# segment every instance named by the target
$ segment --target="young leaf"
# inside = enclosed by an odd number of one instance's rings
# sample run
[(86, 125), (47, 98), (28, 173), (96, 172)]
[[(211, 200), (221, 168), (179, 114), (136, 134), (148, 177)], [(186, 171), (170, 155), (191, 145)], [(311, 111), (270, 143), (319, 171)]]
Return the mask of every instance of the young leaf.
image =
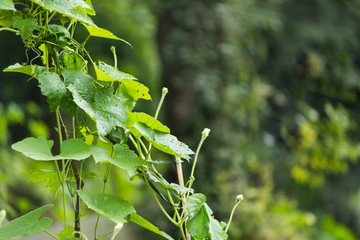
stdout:
[(45, 71), (45, 67), (40, 66), (36, 65), (32, 65), (22, 66), (21, 64), (17, 63), (15, 64), (10, 66), (5, 69), (4, 68), (4, 72), (15, 72), (22, 73), (32, 76), (30, 77), (35, 77), (40, 74), (44, 71)]
[(60, 78), (59, 75), (53, 72), (44, 72), (38, 75), (38, 79), (40, 84), (41, 93), (45, 96), (47, 96), (47, 100), (50, 106), (50, 112), (54, 112), (60, 104), (60, 103), (62, 99), (66, 94), (66, 90), (65, 85)]
[(25, 40), (29, 38), (32, 34), (33, 31), (37, 29), (37, 21), (33, 16), (29, 15), (24, 18), (21, 16), (16, 15), (14, 16), (13, 17), (13, 21), (12, 26), (15, 28), (19, 29), (20, 34), (23, 40)]
[[(11, 10), (1, 10), (1, 6), (0, 9), (0, 16), (1, 14), (0, 22), (0, 26), (2, 26), (10, 28), (12, 24), (13, 20), (12, 18), (14, 14), (15, 13)], [(3, 1), (9, 1), (7, 0), (0, 0), (0, 2)], [(2, 5), (1, 3), (0, 6)], [(4, 4), (3, 6), (5, 6)]]
[(57, 12), (66, 16), (73, 18), (89, 25), (95, 25), (91, 19), (84, 10), (89, 9), (90, 11), (91, 7), (90, 6), (86, 4), (83, 0), (66, 0), (68, 1), (60, 0), (30, 0), (33, 2), (39, 5), (48, 10)]
[(15, 237), (21, 236), (27, 234), (33, 234), (39, 232), (41, 232), (43, 228), (49, 227), (53, 223), (52, 219), (48, 218), (43, 218), (39, 219), (42, 214), (48, 209), (54, 205), (50, 204), (39, 208), (24, 215), (12, 221), (0, 226), (0, 240), (8, 240)]
[(64, 228), (58, 235), (59, 238), (62, 239), (69, 239), (73, 237), (73, 234), (75, 230), (73, 226), (67, 225), (65, 226), (64, 227)]
[(56, 158), (52, 155), (51, 150), (52, 147), (54, 143), (52, 140), (48, 140), (43, 136), (41, 136), (37, 138), (31, 137), (25, 139), (12, 145), (11, 147), (15, 150), (20, 152), (26, 156), (31, 158), (35, 160), (43, 161), (56, 160)]
[(130, 203), (115, 195), (104, 193), (93, 194), (88, 192), (84, 190), (78, 190), (78, 193), (81, 199), (86, 203), (89, 208), (106, 217), (112, 221), (116, 223), (124, 223), (127, 221), (123, 218), (136, 211)]
[(66, 139), (62, 144), (60, 150), (60, 154), (56, 156), (55, 157), (59, 159), (65, 159), (80, 160), (88, 158), (90, 156), (91, 152), (89, 147), (83, 140), (79, 139)]
[(114, 34), (107, 30), (96, 26), (83, 24), (86, 28), (91, 36), (98, 37), (106, 38), (111, 39), (119, 40), (122, 41), (132, 47), (132, 45), (123, 39), (120, 38), (114, 35)]
[(159, 230), (158, 228), (148, 221), (137, 214), (136, 213), (132, 213), (130, 216), (130, 221), (134, 223), (139, 225), (140, 226), (157, 234), (164, 237), (165, 238), (171, 240), (173, 240), (173, 238), (164, 232)]
[[(206, 206), (202, 205), (198, 213), (187, 221), (186, 226), (188, 231), (191, 235), (197, 239), (202, 239), (208, 236), (209, 235), (210, 225), (209, 227), (210, 220), (209, 215), (206, 210)], [(216, 239), (217, 240), (217, 238), (213, 238), (211, 239)]]
[(64, 52), (59, 55), (59, 58), (61, 66), (63, 66), (64, 69), (71, 69), (82, 70), (84, 67), (84, 62), (80, 56), (78, 54), (66, 52)]
[(40, 182), (44, 183), (45, 187), (49, 188), (49, 191), (54, 194), (56, 193), (61, 184), (60, 184), (58, 175), (56, 171), (52, 170), (35, 170), (30, 172), (28, 182)]
[(100, 60), (98, 66), (95, 67), (96, 75), (97, 75), (97, 79), (103, 81), (120, 81), (126, 79), (138, 80), (135, 77), (130, 74), (119, 71), (116, 67), (111, 66), (101, 61)]
[(0, 0), (0, 9), (7, 10), (17, 11), (16, 10), (14, 4), (12, 0)]

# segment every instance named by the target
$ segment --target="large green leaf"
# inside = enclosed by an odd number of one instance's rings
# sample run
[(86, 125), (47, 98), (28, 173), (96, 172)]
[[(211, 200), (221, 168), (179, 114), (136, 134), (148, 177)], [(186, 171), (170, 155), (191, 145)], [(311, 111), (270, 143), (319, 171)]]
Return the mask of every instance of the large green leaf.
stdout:
[(37, 21), (33, 16), (29, 15), (24, 17), (18, 15), (14, 15), (12, 19), (13, 19), (12, 25), (13, 27), (18, 29), (23, 40), (25, 40), (29, 38), (32, 34), (33, 31), (37, 29), (38, 25), (37, 26)]
[(44, 161), (63, 159), (67, 159), (80, 160), (84, 159), (90, 156), (91, 152), (87, 144), (83, 140), (79, 139), (68, 139), (63, 142), (60, 148), (60, 155), (52, 156), (51, 149), (54, 143), (52, 140), (48, 140), (43, 136), (36, 138), (30, 137), (23, 140), (12, 145), (11, 148), (22, 153), (26, 156), (31, 158), (35, 160)]
[(161, 236), (162, 236), (167, 239), (172, 240), (173, 240), (173, 238), (164, 232), (159, 230), (158, 228), (148, 221), (142, 217), (135, 213), (132, 213), (130, 216), (130, 221), (135, 223), (142, 227), (155, 233)]
[(11, 147), (15, 150), (20, 152), (26, 156), (31, 158), (35, 160), (46, 161), (51, 160), (55, 160), (55, 159), (51, 152), (51, 149), (54, 143), (52, 140), (48, 140), (43, 136), (41, 136), (37, 138), (31, 137), (25, 139), (12, 145)]
[[(1, 10), (0, 8), (0, 26), (2, 26), (10, 28), (12, 24), (13, 20), (12, 17), (14, 16), (14, 12), (10, 10)], [(1, 0), (4, 1), (8, 1), (6, 0)]]
[(98, 62), (100, 63), (96, 66), (95, 70), (96, 70), (97, 79), (103, 81), (121, 81), (125, 79), (129, 79), (136, 80), (136, 78), (130, 74), (119, 71), (116, 67), (111, 66), (101, 61)]
[(62, 144), (60, 150), (60, 154), (54, 157), (64, 159), (80, 160), (85, 159), (89, 157), (91, 153), (89, 146), (81, 139), (66, 139)]
[(28, 182), (40, 182), (44, 183), (45, 187), (49, 188), (49, 190), (50, 192), (55, 194), (60, 186), (61, 185), (59, 179), (57, 172), (54, 170), (46, 170), (40, 169), (42, 170), (35, 170), (30, 172)]
[(43, 218), (39, 219), (42, 214), (48, 209), (53, 206), (51, 203), (50, 205), (46, 205), (28, 213), (12, 221), (0, 226), (0, 240), (8, 240), (20, 236), (27, 234), (33, 234), (39, 232), (41, 232), (43, 228), (49, 227), (53, 223), (52, 219), (48, 218)]
[[(210, 225), (209, 227), (210, 219), (208, 212), (207, 214), (206, 207), (202, 205), (197, 214), (193, 217), (188, 220), (186, 224), (187, 229), (191, 236), (196, 238), (197, 239), (202, 239), (208, 236), (209, 235)], [(216, 239), (217, 240), (215, 237), (214, 240)]]
[(91, 10), (91, 7), (88, 5), (82, 0), (65, 0), (67, 1), (61, 0), (30, 0), (33, 2), (41, 6), (46, 9), (60, 13), (71, 18), (73, 18), (89, 25), (95, 25), (89, 16), (87, 15), (86, 10)]
[(11, 10), (16, 11), (14, 4), (12, 0), (0, 0), (0, 9), (7, 10)]
[(98, 37), (106, 38), (111, 39), (119, 40), (124, 42), (132, 47), (130, 43), (129, 43), (123, 39), (120, 38), (116, 36), (111, 32), (107, 30), (96, 26), (90, 25), (88, 25), (84, 24), (84, 25), (88, 31), (91, 36)]
[(89, 208), (106, 217), (112, 221), (116, 223), (125, 223), (126, 221), (124, 218), (130, 214), (135, 212), (135, 210), (131, 204), (127, 201), (115, 195), (111, 194), (103, 193), (93, 194), (88, 192), (84, 190), (79, 190), (78, 193), (82, 200), (86, 203)]
[(59, 75), (53, 72), (44, 72), (38, 75), (38, 79), (40, 84), (41, 93), (46, 96), (47, 96), (47, 100), (50, 106), (50, 112), (54, 112), (60, 104), (60, 103), (62, 99), (66, 94), (66, 90), (65, 85), (61, 80)]
[(10, 66), (5, 69), (4, 68), (4, 72), (14, 72), (23, 73), (29, 75), (33, 77), (35, 77), (40, 74), (44, 71), (45, 71), (45, 67), (40, 66), (36, 65), (32, 65), (22, 66), (21, 64), (17, 63), (15, 64)]
[(112, 88), (98, 88), (95, 93), (95, 88), (92, 84), (93, 79), (89, 75), (78, 70), (64, 70), (62, 74), (65, 79), (65, 84), (72, 94), (75, 103), (82, 109), (95, 121), (100, 137), (104, 136), (112, 131), (115, 126), (124, 127), (127, 120), (127, 116), (126, 112), (132, 109), (133, 105), (127, 98), (120, 94), (115, 95)]

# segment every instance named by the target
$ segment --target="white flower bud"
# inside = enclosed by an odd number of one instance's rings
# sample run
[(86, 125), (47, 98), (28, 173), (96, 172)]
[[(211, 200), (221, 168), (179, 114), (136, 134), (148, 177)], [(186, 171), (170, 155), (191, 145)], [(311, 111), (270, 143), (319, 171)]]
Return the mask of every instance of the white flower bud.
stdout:
[(236, 202), (239, 202), (243, 200), (244, 199), (242, 194), (240, 194), (236, 196)]
[(124, 225), (124, 224), (120, 222), (115, 226), (114, 230), (115, 228), (115, 232), (117, 232), (121, 230)]
[(164, 87), (162, 89), (162, 93), (164, 94), (168, 93), (168, 88)]
[(210, 129), (209, 128), (205, 128), (202, 133), (202, 137), (205, 138), (209, 135), (210, 131)]

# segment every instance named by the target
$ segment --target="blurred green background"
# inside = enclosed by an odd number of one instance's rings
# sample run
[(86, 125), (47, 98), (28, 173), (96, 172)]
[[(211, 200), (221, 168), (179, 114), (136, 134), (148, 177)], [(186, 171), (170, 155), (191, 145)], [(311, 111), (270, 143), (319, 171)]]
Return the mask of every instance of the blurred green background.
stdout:
[[(87, 46), (94, 59), (100, 59), (112, 63), (111, 45), (116, 46), (120, 70), (133, 74), (149, 87), (154, 102), (141, 102), (136, 109), (153, 115), (163, 86), (170, 90), (160, 117), (176, 136), (195, 149), (205, 126), (211, 129), (210, 137), (206, 140), (196, 171), (195, 190), (204, 193), (217, 218), (227, 222), (237, 194), (242, 193), (245, 199), (238, 208), (229, 232), (229, 240), (301, 240), (306, 239), (329, 240), (345, 240), (360, 239), (360, 165), (358, 160), (360, 153), (359, 101), (360, 91), (360, 0), (312, 0), (294, 1), (288, 0), (171, 0), (92, 0), (97, 15), (93, 17), (95, 23), (131, 43), (134, 48), (112, 40), (91, 38)], [(9, 145), (28, 136), (54, 136), (55, 117), (48, 114), (48, 105), (34, 82), (19, 74), (0, 72), (0, 209), (6, 209), (11, 219), (53, 199), (46, 189), (36, 183), (26, 183), (29, 170), (37, 164), (9, 150)], [(172, 230), (165, 218), (160, 218), (144, 186), (139, 183), (130, 183), (125, 174), (114, 170), (110, 189), (133, 202), (144, 215), (165, 230)], [(18, 62), (27, 62), (20, 38), (12, 33), (0, 32), (0, 69)], [(133, 239), (158, 239), (144, 231), (134, 228)], [(174, 168), (166, 168), (168, 180), (176, 181)], [(189, 175), (189, 166), (184, 166), (185, 177)], [(102, 168), (93, 166), (102, 175)]]

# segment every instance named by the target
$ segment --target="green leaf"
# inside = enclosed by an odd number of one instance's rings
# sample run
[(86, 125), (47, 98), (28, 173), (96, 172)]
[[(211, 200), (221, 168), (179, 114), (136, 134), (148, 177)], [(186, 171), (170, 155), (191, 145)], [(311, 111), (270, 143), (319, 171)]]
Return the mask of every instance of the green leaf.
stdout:
[(106, 217), (112, 221), (116, 223), (125, 223), (126, 221), (124, 218), (130, 214), (135, 212), (135, 210), (131, 204), (123, 199), (115, 195), (104, 193), (93, 194), (88, 192), (84, 190), (78, 190), (78, 193), (82, 200), (86, 203), (89, 208)]
[(46, 205), (28, 213), (6, 224), (0, 226), (0, 240), (8, 240), (15, 237), (21, 236), (27, 234), (33, 234), (39, 232), (41, 232), (43, 228), (49, 227), (53, 223), (52, 219), (48, 218), (43, 218), (39, 219), (42, 214), (48, 209), (53, 206), (51, 203), (50, 205)]
[(206, 196), (200, 193), (198, 193), (191, 195), (187, 200), (187, 204), (186, 204), (188, 211), (189, 212), (191, 216), (195, 216), (198, 213), (205, 202), (206, 200)]
[(122, 169), (126, 170), (129, 174), (129, 175), (133, 175), (133, 174), (138, 166), (147, 165), (149, 164), (145, 161), (144, 161), (137, 156), (134, 151), (130, 150), (126, 144), (117, 144), (115, 145), (114, 146), (114, 150), (115, 154), (113, 158), (109, 161), (113, 164), (117, 166)]
[(120, 92), (130, 97), (135, 101), (136, 101), (139, 99), (151, 100), (151, 97), (149, 93), (149, 89), (144, 85), (136, 81), (129, 79), (125, 80), (123, 80), (121, 85), (119, 87), (118, 92)]
[(146, 172), (148, 176), (151, 181), (160, 183), (164, 188), (169, 189), (175, 190), (178, 194), (184, 194), (189, 193), (187, 192), (193, 193), (193, 189), (185, 187), (183, 187), (177, 184), (173, 183), (170, 184), (167, 180), (163, 178), (163, 176), (159, 173), (155, 173), (151, 171), (146, 171)]
[(170, 129), (162, 124), (162, 123), (151, 116), (147, 114), (138, 112), (127, 112), (130, 125), (137, 123), (143, 123), (150, 128), (154, 130), (158, 130), (158, 131), (166, 133), (170, 133)]
[(90, 10), (93, 9), (82, 0), (66, 0), (68, 1), (60, 0), (30, 0), (33, 2), (41, 6), (46, 9), (60, 13), (70, 18), (73, 18), (89, 25), (95, 25), (89, 16), (87, 15), (86, 10)]
[(226, 240), (228, 236), (227, 235), (222, 229), (224, 229), (223, 228), (219, 222), (214, 217), (210, 217), (210, 233), (211, 239), (213, 239)]
[(13, 21), (12, 26), (15, 28), (19, 29), (20, 34), (23, 40), (25, 40), (29, 38), (32, 34), (32, 32), (38, 28), (37, 21), (33, 16), (29, 15), (24, 18), (21, 16), (16, 15), (12, 17)]
[(75, 230), (73, 226), (67, 225), (66, 225), (62, 231), (58, 234), (58, 237), (61, 239), (71, 239), (73, 236), (73, 234)]
[(130, 216), (130, 221), (134, 223), (139, 225), (140, 226), (157, 234), (164, 237), (165, 238), (171, 240), (173, 240), (173, 238), (164, 232), (159, 230), (158, 228), (148, 221), (142, 217), (135, 213), (132, 213)]
[(136, 78), (130, 74), (119, 71), (116, 67), (111, 66), (101, 61), (100, 60), (98, 66), (95, 67), (96, 75), (97, 75), (97, 79), (103, 81), (121, 81), (125, 79), (129, 79), (136, 80)]
[[(191, 236), (196, 238), (197, 239), (202, 239), (208, 236), (209, 235), (210, 225), (209, 227), (210, 220), (209, 215), (206, 210), (206, 206), (202, 205), (197, 214), (193, 217), (188, 220), (186, 224), (187, 229)], [(212, 238), (216, 240), (218, 239), (216, 238)]]
[(0, 0), (0, 9), (7, 10), (17, 11), (16, 10), (14, 4), (12, 0)]
[(30, 137), (12, 145), (12, 149), (18, 151), (31, 158), (35, 160), (44, 161), (63, 159), (67, 159), (80, 160), (84, 159), (90, 156), (90, 150), (87, 144), (83, 140), (79, 139), (68, 139), (63, 142), (61, 146), (59, 155), (53, 156), (51, 152), (51, 149), (54, 143), (52, 140), (47, 140), (45, 137), (41, 136), (37, 138)]
[(66, 139), (62, 144), (60, 150), (60, 154), (56, 156), (55, 157), (59, 159), (65, 159), (80, 160), (85, 159), (89, 157), (91, 153), (89, 146), (81, 139)]
[(11, 147), (15, 150), (20, 152), (26, 156), (31, 158), (35, 160), (43, 161), (56, 160), (52, 154), (51, 149), (54, 143), (52, 140), (48, 140), (43, 136), (41, 136), (37, 138), (31, 137), (25, 139), (12, 145)]
[(60, 78), (59, 75), (53, 72), (44, 72), (38, 75), (38, 79), (40, 84), (41, 93), (45, 96), (47, 96), (47, 100), (50, 106), (50, 112), (54, 112), (60, 104), (60, 103), (62, 99), (66, 94), (66, 90), (65, 85)]
[(10, 66), (5, 69), (4, 68), (4, 72), (12, 72), (23, 73), (29, 75), (33, 77), (35, 77), (40, 74), (44, 71), (45, 71), (45, 67), (40, 66), (36, 65), (32, 65), (22, 66), (21, 64), (17, 63), (15, 64)]
[(137, 156), (133, 151), (129, 149), (127, 145), (117, 144), (115, 145), (114, 146), (114, 153), (115, 151), (114, 157), (111, 157), (106, 149), (102, 147), (94, 145), (90, 146), (92, 154), (96, 163), (109, 162), (118, 167), (125, 170), (131, 175), (135, 172), (137, 167), (143, 165), (148, 165), (148, 162), (144, 161)]
[(58, 175), (56, 171), (52, 170), (33, 170), (35, 171), (30, 171), (29, 176), (28, 182), (40, 182), (44, 183), (45, 187), (49, 188), (49, 191), (54, 194), (56, 193), (61, 184), (60, 184)]
[(94, 145), (90, 145), (91, 153), (96, 163), (110, 162), (112, 159), (109, 154), (107, 150), (107, 149), (104, 148), (100, 146)]
[(93, 79), (89, 75), (78, 70), (73, 70), (64, 70), (62, 74), (65, 79), (65, 84), (72, 94), (75, 103), (89, 115), (96, 123), (98, 134), (102, 137), (111, 132), (114, 127), (118, 126), (124, 128), (127, 121), (127, 116), (126, 112), (132, 109), (133, 105), (128, 103), (130, 101), (121, 94), (113, 95), (113, 88), (98, 88), (95, 93), (95, 88), (92, 84)]
[(107, 30), (93, 25), (89, 25), (83, 24), (86, 28), (91, 36), (98, 37), (106, 38), (111, 39), (119, 40), (122, 41), (132, 47), (132, 45), (123, 39), (120, 38), (114, 35), (114, 34)]
[(66, 52), (64, 52), (59, 55), (59, 57), (60, 63), (64, 69), (73, 69), (82, 70), (84, 67), (84, 62), (78, 54)]
[(86, 8), (86, 13), (89, 15), (95, 15), (96, 14), (91, 2), (91, 0), (85, 0), (85, 2), (90, 8), (91, 9)]
[(153, 146), (162, 151), (171, 155), (174, 155), (188, 160), (191, 154), (195, 153), (185, 144), (181, 142), (174, 136), (168, 133), (161, 132), (156, 130), (154, 130), (141, 123), (137, 124), (133, 124), (130, 130), (135, 136), (139, 137), (139, 134), (145, 137), (147, 141), (153, 144)]

